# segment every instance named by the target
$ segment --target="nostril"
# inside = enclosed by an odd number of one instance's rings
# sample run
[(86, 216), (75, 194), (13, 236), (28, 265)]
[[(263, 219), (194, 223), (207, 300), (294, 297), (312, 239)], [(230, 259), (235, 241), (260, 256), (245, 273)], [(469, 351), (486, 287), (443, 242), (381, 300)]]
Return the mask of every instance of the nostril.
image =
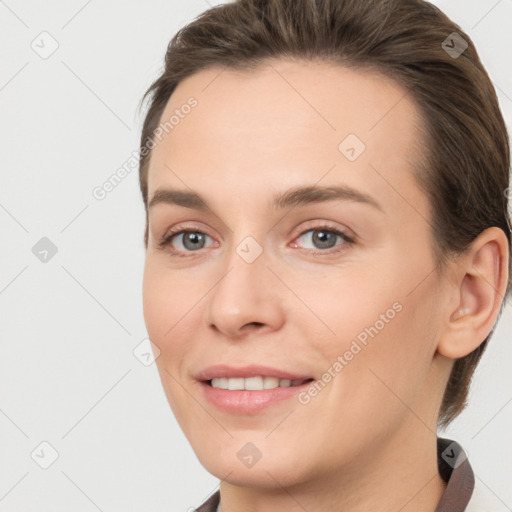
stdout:
[(253, 325), (257, 327), (260, 327), (264, 325), (263, 323), (259, 322), (251, 322), (246, 325)]

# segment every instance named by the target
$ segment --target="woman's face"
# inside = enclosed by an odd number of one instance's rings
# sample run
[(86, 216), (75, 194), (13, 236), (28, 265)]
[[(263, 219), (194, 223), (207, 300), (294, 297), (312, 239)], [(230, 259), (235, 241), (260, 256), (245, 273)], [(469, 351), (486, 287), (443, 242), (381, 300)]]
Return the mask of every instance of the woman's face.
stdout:
[[(172, 121), (155, 141), (149, 173), (149, 234), (143, 286), (144, 314), (149, 337), (161, 352), (156, 362), (171, 409), (203, 466), (216, 476), (241, 485), (283, 486), (314, 479), (340, 468), (363, 466), (409, 435), (412, 442), (432, 442), (439, 402), (448, 372), (447, 359), (436, 353), (437, 336), (448, 303), (434, 265), (428, 201), (412, 178), (422, 145), (418, 112), (406, 92), (389, 79), (372, 72), (362, 72), (327, 64), (278, 61), (247, 74), (215, 69), (199, 72), (180, 83), (169, 101), (160, 122)], [(265, 391), (213, 388), (205, 379), (238, 377), (214, 382), (231, 388), (269, 386)], [(297, 386), (270, 389), (288, 375), (292, 380), (315, 379)], [(244, 375), (275, 378), (241, 380)]]

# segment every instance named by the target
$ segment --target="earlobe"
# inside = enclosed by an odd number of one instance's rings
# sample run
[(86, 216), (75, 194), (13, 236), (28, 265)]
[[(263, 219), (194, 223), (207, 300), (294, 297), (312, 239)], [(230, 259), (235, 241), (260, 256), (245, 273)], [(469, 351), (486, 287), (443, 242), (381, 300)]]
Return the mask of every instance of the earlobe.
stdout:
[(452, 310), (447, 312), (448, 318), (444, 326), (443, 333), (438, 342), (438, 352), (442, 355), (455, 359), (463, 357), (475, 350), (485, 339), (491, 330), (497, 318), (506, 291), (508, 280), (508, 266), (509, 250), (508, 241), (505, 234), (501, 229), (494, 227), (483, 231), (473, 243), (470, 252), (453, 264), (452, 273), (455, 277), (454, 281), (457, 287), (454, 291), (458, 297), (456, 307)]

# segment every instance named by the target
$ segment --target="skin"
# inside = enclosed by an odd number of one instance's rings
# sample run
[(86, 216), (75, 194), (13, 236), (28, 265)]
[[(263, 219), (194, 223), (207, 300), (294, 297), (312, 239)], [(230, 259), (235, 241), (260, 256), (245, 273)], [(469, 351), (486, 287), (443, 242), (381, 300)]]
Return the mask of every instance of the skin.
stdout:
[[(157, 189), (170, 187), (199, 192), (214, 213), (161, 203), (149, 209), (149, 235), (143, 282), (144, 315), (149, 336), (161, 352), (156, 362), (170, 406), (202, 465), (220, 480), (222, 512), (259, 511), (433, 511), (446, 487), (437, 472), (436, 426), (440, 403), (454, 358), (468, 354), (482, 342), (495, 322), (506, 286), (508, 251), (505, 234), (496, 227), (482, 232), (466, 255), (450, 263), (445, 276), (435, 272), (429, 203), (411, 175), (422, 147), (421, 119), (414, 102), (397, 83), (375, 72), (350, 69), (327, 63), (309, 63), (280, 59), (247, 73), (216, 69), (201, 71), (181, 82), (169, 100), (162, 118), (167, 119), (193, 95), (199, 104), (153, 148), (148, 183), (150, 200)], [(277, 403), (256, 414), (227, 414), (204, 400), (193, 374), (213, 364), (264, 364), (321, 378), (363, 330), (371, 326), (398, 301), (402, 308), (307, 405), (294, 398)], [(272, 194), (297, 186), (312, 185), (349, 185), (378, 200), (383, 211), (355, 201), (337, 200), (274, 211), (267, 206)], [(203, 248), (184, 245), (184, 236), (178, 234), (167, 248), (158, 248), (158, 239), (175, 226), (207, 234)], [(366, 149), (355, 161), (349, 161), (337, 147), (351, 132), (364, 142)], [(325, 248), (313, 239), (326, 222), (356, 239), (352, 245), (339, 235)], [(235, 250), (250, 235), (264, 250), (254, 262), (248, 264)], [(249, 441), (261, 451), (261, 459), (248, 469), (236, 454)]]

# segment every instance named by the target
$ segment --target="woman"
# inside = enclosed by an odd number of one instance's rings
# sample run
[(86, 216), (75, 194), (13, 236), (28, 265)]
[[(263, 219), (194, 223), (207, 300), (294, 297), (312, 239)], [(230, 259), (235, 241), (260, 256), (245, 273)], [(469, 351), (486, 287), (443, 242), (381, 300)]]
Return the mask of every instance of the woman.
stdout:
[(144, 96), (150, 99), (141, 137), (140, 184), (146, 210), (144, 316), (150, 338), (161, 353), (156, 362), (170, 406), (202, 465), (221, 480), (220, 489), (196, 510), (203, 511), (325, 511), (398, 510), (404, 512), (493, 510), (460, 444), (437, 436), (437, 428), (447, 426), (464, 409), (473, 372), (486, 347), (510, 289), (510, 232), (507, 208), (509, 141), (494, 89), (469, 37), (434, 6), (419, 0), (240, 0), (208, 10), (174, 36), (167, 51), (164, 71)]

